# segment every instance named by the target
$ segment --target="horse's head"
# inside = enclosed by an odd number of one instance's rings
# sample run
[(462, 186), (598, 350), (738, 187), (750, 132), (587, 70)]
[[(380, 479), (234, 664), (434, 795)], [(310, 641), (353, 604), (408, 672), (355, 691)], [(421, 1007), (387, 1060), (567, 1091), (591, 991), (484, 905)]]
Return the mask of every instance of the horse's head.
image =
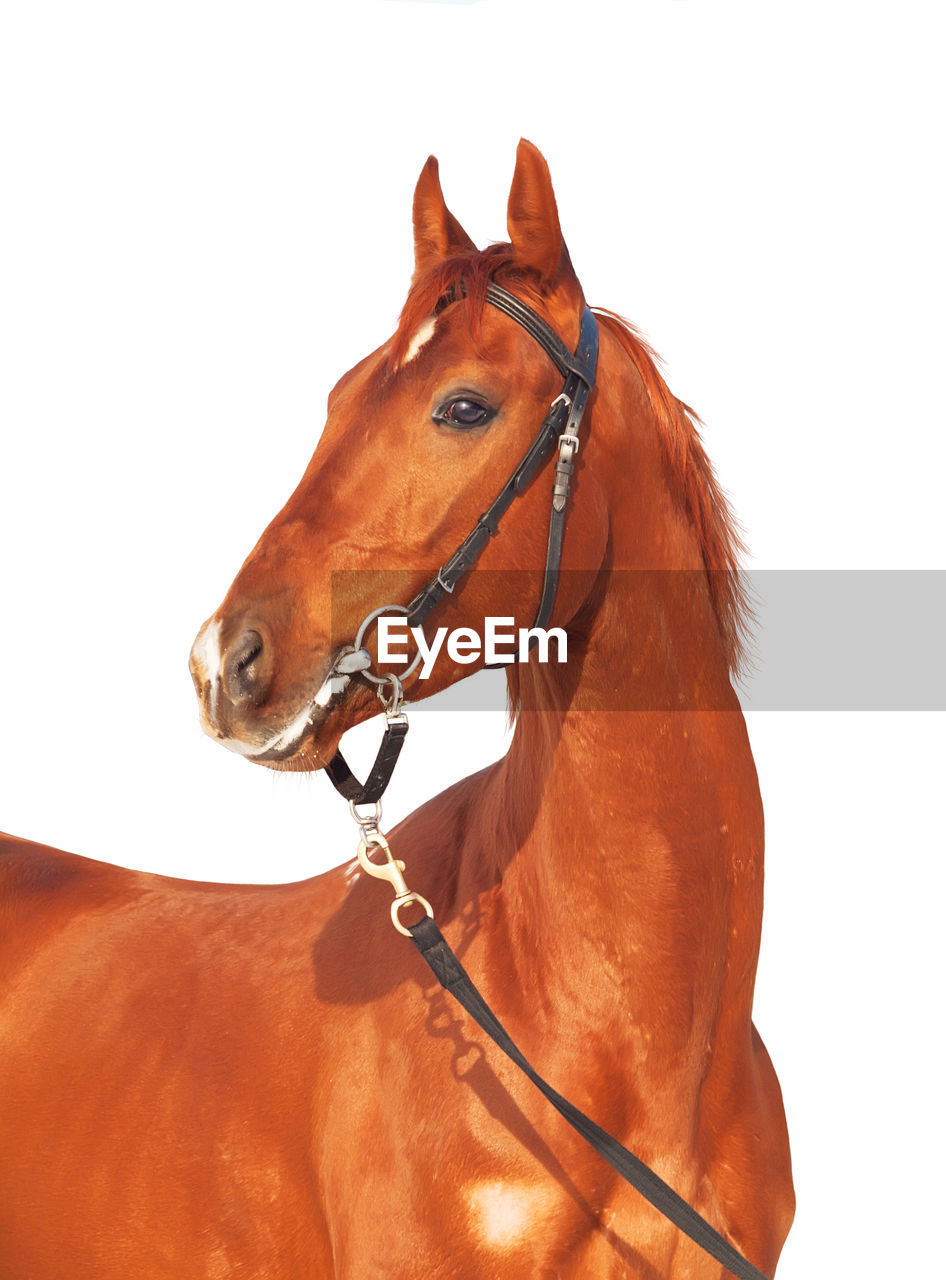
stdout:
[[(203, 625), (192, 650), (191, 665), (205, 730), (226, 746), (260, 763), (299, 769), (320, 768), (331, 757), (342, 730), (378, 711), (373, 685), (338, 672), (338, 663), (366, 616), (384, 604), (405, 605), (435, 574), (487, 508), (529, 446), (562, 385), (562, 375), (536, 340), (516, 321), (485, 301), (488, 284), (500, 285), (542, 316), (571, 352), (576, 346), (584, 302), (564, 245), (547, 165), (535, 147), (522, 142), (507, 206), (510, 243), (479, 252), (445, 205), (433, 157), (421, 173), (414, 199), (415, 274), (396, 334), (342, 377), (329, 398), (327, 421), (316, 452), (291, 498), (262, 535), (215, 614)], [(437, 606), (426, 627), (470, 627), (482, 635), (487, 616), (514, 617), (517, 626), (531, 626), (543, 585), (552, 472), (549, 461), (512, 505), (478, 560), (478, 568), (518, 572), (468, 574)], [(569, 516), (565, 564), (594, 570), (602, 562), (607, 541), (606, 504), (592, 472), (581, 467)], [(430, 678), (409, 687), (410, 698), (435, 692), (478, 669), (441, 653)], [(566, 626), (583, 602), (574, 576), (565, 576), (550, 624)]]

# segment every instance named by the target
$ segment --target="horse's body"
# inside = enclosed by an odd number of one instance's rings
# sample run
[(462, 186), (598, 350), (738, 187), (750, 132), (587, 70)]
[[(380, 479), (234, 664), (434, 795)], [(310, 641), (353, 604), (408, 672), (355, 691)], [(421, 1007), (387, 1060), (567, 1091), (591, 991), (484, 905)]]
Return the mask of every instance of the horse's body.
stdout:
[[(614, 1176), (433, 983), (413, 948), (391, 928), (384, 888), (348, 866), (297, 885), (249, 888), (172, 882), (10, 840), (2, 867), (0, 1118), (0, 1276), (4, 1280), (253, 1277), (281, 1280), (386, 1277), (720, 1277), (723, 1271)], [(602, 317), (598, 389), (565, 543), (566, 578), (554, 619), (569, 628), (569, 664), (522, 666), (513, 682), (522, 710), (508, 756), (423, 806), (391, 835), (392, 848), (501, 1020), (542, 1075), (649, 1163), (764, 1270), (773, 1271), (794, 1204), (778, 1081), (750, 1021), (762, 902), (762, 808), (743, 721), (729, 683), (737, 604), (728, 575), (732, 545), (724, 508), (684, 411), (668, 395), (641, 344), (614, 320)], [(505, 317), (482, 314), (475, 358), (460, 302), (417, 335), (417, 320), (432, 311), (434, 268), (472, 252), (427, 167), (414, 204), (418, 278), (396, 342), (359, 365), (337, 388), (316, 463), (264, 536), (194, 649), (206, 727), (250, 758), (277, 740), (328, 670), (328, 571), (337, 567), (435, 568), (517, 458), (556, 376)], [(577, 298), (541, 157), (523, 147), (509, 204), (514, 261), (480, 254), (478, 265), (501, 264), (573, 344)], [(528, 569), (491, 601), (488, 574), (448, 601), (443, 622), (512, 614), (527, 624), (543, 542), (544, 472), (483, 560)], [(413, 431), (418, 476), (389, 469), (379, 520), (359, 506), (357, 473), (374, 441), (350, 429), (370, 409), (383, 448), (388, 421)], [(282, 767), (310, 767), (329, 757), (344, 727), (373, 711), (371, 693), (351, 685), (289, 743)], [(489, 431), (430, 434), (403, 406), (442, 399), (444, 386), (499, 406)], [(368, 572), (335, 632), (346, 636), (381, 598)], [(428, 682), (437, 689), (470, 670), (455, 666)], [(431, 493), (416, 478), (434, 468), (439, 481)]]

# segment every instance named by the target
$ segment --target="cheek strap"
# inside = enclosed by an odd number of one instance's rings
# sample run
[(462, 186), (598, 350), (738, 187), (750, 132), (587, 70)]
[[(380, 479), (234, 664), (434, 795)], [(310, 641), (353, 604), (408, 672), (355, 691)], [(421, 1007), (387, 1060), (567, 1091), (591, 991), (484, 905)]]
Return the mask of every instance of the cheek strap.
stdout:
[[(578, 344), (573, 354), (544, 320), (507, 290), (490, 282), (486, 289), (486, 301), (520, 324), (543, 348), (565, 378), (561, 393), (553, 400), (534, 440), (488, 509), (480, 516), (470, 533), (405, 609), (407, 625), (420, 627), (444, 596), (453, 592), (459, 579), (476, 563), (513, 501), (525, 491), (556, 443), (558, 450), (554, 476), (543, 587), (533, 628), (545, 628), (551, 616), (557, 592), (570, 484), (579, 443), (579, 430), (595, 380), (598, 349), (598, 326), (590, 307), (583, 310)], [(397, 763), (407, 730), (406, 717), (389, 717), (378, 755), (364, 784), (359, 783), (339, 750), (324, 769), (333, 785), (345, 798), (357, 804), (372, 804), (382, 797)]]

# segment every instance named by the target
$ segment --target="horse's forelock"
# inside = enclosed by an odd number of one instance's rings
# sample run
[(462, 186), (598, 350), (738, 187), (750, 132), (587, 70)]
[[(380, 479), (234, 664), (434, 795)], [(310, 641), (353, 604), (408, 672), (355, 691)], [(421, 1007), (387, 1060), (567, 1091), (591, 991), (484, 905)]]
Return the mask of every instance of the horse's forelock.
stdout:
[(508, 244), (496, 244), (473, 255), (446, 259), (422, 275), (414, 282), (406, 300), (389, 350), (388, 367), (395, 370), (405, 358), (412, 339), (420, 326), (441, 309), (446, 301), (458, 303), (464, 307), (473, 344), (477, 346), (480, 340), (483, 309), (486, 304), (486, 287), (491, 282), (510, 284), (518, 296), (534, 307), (541, 305), (541, 295), (538, 278), (517, 263), (512, 247)]

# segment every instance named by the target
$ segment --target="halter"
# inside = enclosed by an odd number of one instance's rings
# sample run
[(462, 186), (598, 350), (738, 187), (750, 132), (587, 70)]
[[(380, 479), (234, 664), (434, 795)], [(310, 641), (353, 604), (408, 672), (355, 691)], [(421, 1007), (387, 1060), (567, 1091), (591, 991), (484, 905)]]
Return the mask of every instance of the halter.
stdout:
[[(563, 388), (551, 403), (537, 435), (488, 509), (480, 516), (470, 533), (407, 606), (394, 605), (377, 608), (363, 621), (353, 645), (340, 654), (330, 675), (360, 674), (376, 685), (385, 707), (386, 727), (377, 758), (364, 784), (359, 783), (339, 750), (324, 770), (337, 790), (352, 803), (372, 804), (378, 801), (386, 788), (398, 758), (408, 727), (402, 708), (401, 678), (392, 673), (376, 674), (370, 671), (371, 657), (362, 646), (369, 624), (383, 613), (403, 613), (409, 626), (420, 626), (446, 594), (452, 594), (458, 581), (476, 562), (515, 498), (523, 493), (558, 441), (558, 454), (555, 467), (543, 588), (533, 627), (544, 628), (552, 614), (557, 590), (571, 476), (579, 444), (579, 431), (589, 396), (594, 386), (598, 348), (598, 325), (590, 308), (584, 307), (577, 347), (573, 354), (544, 319), (507, 290), (491, 282), (486, 287), (486, 301), (519, 324), (544, 350), (565, 378)], [(390, 701), (382, 693), (387, 685), (391, 688)]]

